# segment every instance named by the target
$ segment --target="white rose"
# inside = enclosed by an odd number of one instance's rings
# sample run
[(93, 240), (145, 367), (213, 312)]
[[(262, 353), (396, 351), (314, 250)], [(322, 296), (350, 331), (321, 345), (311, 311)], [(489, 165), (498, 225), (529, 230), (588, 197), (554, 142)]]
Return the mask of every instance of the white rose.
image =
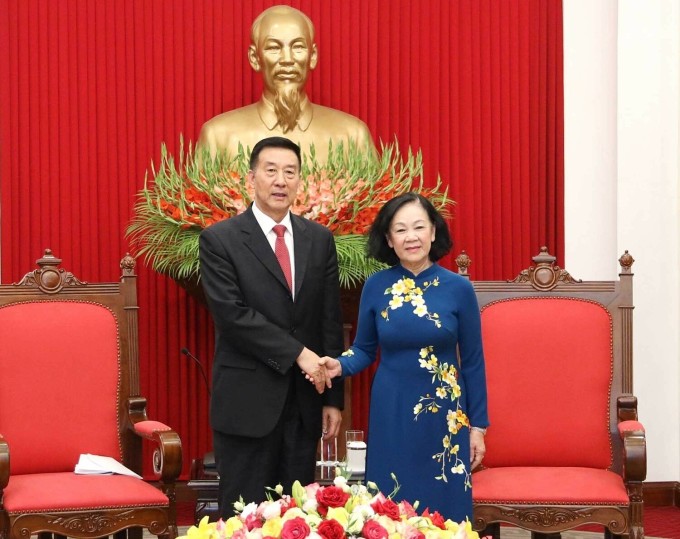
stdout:
[(262, 515), (265, 520), (269, 520), (281, 516), (281, 504), (277, 501), (275, 501), (270, 503), (266, 504), (262, 511)]

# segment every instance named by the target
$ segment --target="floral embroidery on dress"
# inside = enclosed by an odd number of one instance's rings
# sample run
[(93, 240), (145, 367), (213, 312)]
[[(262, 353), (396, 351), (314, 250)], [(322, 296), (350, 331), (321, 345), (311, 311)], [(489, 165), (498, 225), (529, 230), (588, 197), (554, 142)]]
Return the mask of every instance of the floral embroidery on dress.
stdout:
[(465, 464), (458, 455), (459, 445), (453, 443), (453, 438), (462, 427), (469, 427), (469, 419), (462, 409), (460, 403), (461, 389), (458, 383), (458, 372), (455, 366), (447, 363), (440, 363), (434, 352), (434, 346), (430, 346), (420, 349), (419, 366), (432, 374), (432, 383), (436, 386), (434, 395), (427, 394), (419, 398), (419, 402), (414, 407), (414, 421), (423, 413), (437, 413), (445, 406), (448, 401), (455, 403), (455, 411), (449, 408), (446, 415), (447, 432), (442, 441), (443, 450), (431, 457), (441, 463), (441, 474), (434, 478), (447, 482), (447, 466), (451, 466), (449, 470), (454, 474), (465, 474), (465, 490), (471, 487), (470, 473)]
[(389, 302), (389, 307), (385, 309), (381, 312), (381, 316), (387, 321), (389, 321), (389, 310), (395, 310), (409, 303), (414, 307), (413, 313), (420, 317), (425, 317), (434, 323), (437, 328), (441, 328), (441, 322), (437, 313), (430, 313), (425, 303), (424, 297), (424, 292), (431, 286), (438, 287), (440, 278), (436, 277), (431, 283), (427, 281), (423, 282), (422, 288), (417, 286), (413, 279), (404, 277), (385, 290), (384, 295), (392, 294), (392, 298)]

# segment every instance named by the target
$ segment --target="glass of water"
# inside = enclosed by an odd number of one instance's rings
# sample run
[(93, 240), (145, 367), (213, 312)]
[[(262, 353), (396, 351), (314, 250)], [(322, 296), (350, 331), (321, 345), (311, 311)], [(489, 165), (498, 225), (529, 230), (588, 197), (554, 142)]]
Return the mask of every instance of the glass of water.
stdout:
[(317, 466), (319, 467), (320, 477), (323, 479), (331, 479), (335, 477), (335, 469), (338, 464), (337, 449), (337, 437), (325, 441), (322, 436), (319, 443), (319, 460), (317, 460)]
[(353, 474), (361, 474), (365, 473), (366, 452), (367, 446), (366, 442), (364, 440), (364, 432), (361, 430), (347, 430), (345, 433), (346, 447), (347, 469), (349, 471)]

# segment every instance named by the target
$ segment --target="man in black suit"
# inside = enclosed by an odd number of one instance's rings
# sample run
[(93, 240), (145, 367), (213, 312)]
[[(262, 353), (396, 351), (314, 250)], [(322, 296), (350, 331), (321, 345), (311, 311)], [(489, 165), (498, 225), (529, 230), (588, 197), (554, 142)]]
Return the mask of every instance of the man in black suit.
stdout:
[[(254, 202), (244, 213), (212, 225), (203, 231), (200, 237), (201, 280), (216, 329), (216, 342), (210, 415), (217, 469), (220, 476), (219, 499), (220, 517), (233, 516), (233, 504), (241, 495), (246, 503), (265, 499), (265, 487), (280, 484), (289, 493), (294, 479), (306, 484), (314, 481), (317, 442), (321, 434), (328, 440), (338, 435), (344, 396), (341, 383), (325, 391), (325, 371), (319, 364), (320, 356), (338, 356), (342, 351), (343, 342), (336, 249), (332, 235), (325, 227), (290, 213), (300, 182), (300, 147), (284, 137), (270, 137), (260, 141), (253, 147), (247, 179), (254, 189)], [(291, 259), (287, 277), (275, 253), (277, 238), (276, 225), (284, 225), (283, 239), (287, 245), (284, 260)], [(313, 384), (305, 379), (305, 373), (313, 379)]]

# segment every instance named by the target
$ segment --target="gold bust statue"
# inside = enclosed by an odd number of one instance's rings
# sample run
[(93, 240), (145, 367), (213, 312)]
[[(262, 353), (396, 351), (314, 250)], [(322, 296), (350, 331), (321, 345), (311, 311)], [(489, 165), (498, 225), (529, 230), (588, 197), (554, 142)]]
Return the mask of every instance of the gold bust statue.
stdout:
[(304, 154), (308, 152), (310, 145), (314, 145), (317, 160), (322, 163), (327, 159), (329, 140), (335, 146), (341, 142), (347, 147), (349, 141), (375, 152), (375, 147), (366, 124), (359, 119), (345, 112), (311, 103), (305, 91), (305, 85), (310, 71), (316, 67), (318, 58), (313, 22), (302, 12), (289, 6), (279, 5), (266, 9), (254, 21), (251, 30), (251, 44), (248, 50), (249, 63), (255, 71), (262, 74), (264, 86), (263, 94), (258, 102), (220, 114), (210, 119), (202, 126), (197, 145), (201, 148), (209, 148), (213, 157), (220, 151), (226, 150), (232, 156), (236, 155), (240, 142), (245, 149), (251, 149), (260, 139), (271, 136), (284, 136), (299, 144)]

